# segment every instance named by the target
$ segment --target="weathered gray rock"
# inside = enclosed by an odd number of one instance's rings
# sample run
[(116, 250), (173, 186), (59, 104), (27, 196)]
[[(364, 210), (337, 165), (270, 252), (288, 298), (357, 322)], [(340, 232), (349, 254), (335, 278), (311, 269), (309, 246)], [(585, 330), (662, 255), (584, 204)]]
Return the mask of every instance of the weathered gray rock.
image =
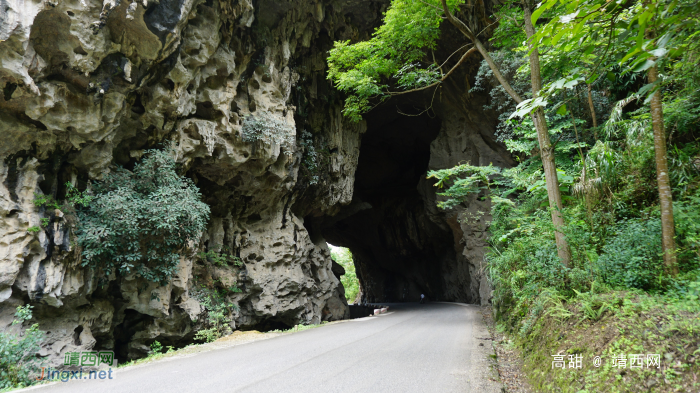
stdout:
[[(325, 242), (311, 238), (302, 217), (309, 211), (332, 212), (351, 201), (363, 124), (349, 124), (340, 114), (341, 102), (327, 99), (324, 54), (332, 39), (345, 39), (369, 29), (379, 19), (382, 4), (359, 7), (357, 2), (339, 2), (331, 7), (311, 1), (266, 2), (266, 10), (256, 10), (250, 1), (223, 3), (197, 0), (148, 2), (144, 1), (24, 2), (1, 0), (0, 7), (8, 11), (0, 15), (0, 231), (0, 300), (3, 328), (9, 326), (13, 309), (27, 300), (35, 306), (34, 319), (48, 333), (43, 355), (59, 358), (65, 351), (94, 348), (113, 348), (123, 356), (143, 356), (152, 340), (185, 344), (206, 321), (205, 309), (191, 293), (198, 284), (220, 289), (235, 285), (243, 290), (226, 296), (241, 308), (233, 314), (232, 326), (252, 327), (264, 323), (299, 324), (346, 318), (349, 312)], [(179, 272), (163, 287), (134, 276), (97, 277), (81, 265), (80, 252), (71, 241), (71, 218), (61, 211), (50, 211), (34, 205), (35, 193), (62, 197), (66, 180), (74, 184), (100, 179), (115, 165), (130, 165), (149, 148), (171, 145), (175, 158), (198, 184), (213, 212), (208, 232), (181, 260)], [(265, 112), (287, 124), (294, 133), (305, 129), (332, 154), (318, 168), (319, 176), (312, 187), (301, 169), (304, 151), (299, 145), (283, 146), (275, 140), (244, 142), (241, 129), (245, 117)], [(196, 256), (198, 250), (218, 250), (223, 246), (242, 259), (243, 266), (215, 266)], [(36, 233), (26, 232), (29, 227), (40, 227), (42, 217), (52, 221)], [(299, 213), (290, 210), (299, 200), (304, 207)], [(356, 22), (347, 18), (348, 13), (358, 15)]]
[[(463, 219), (488, 207), (477, 201), (448, 214), (437, 210), (435, 190), (424, 178), (425, 170), (451, 166), (463, 160), (508, 165), (508, 156), (493, 140), (494, 117), (482, 112), (483, 99), (465, 100), (462, 86), (450, 86), (435, 107), (437, 119), (399, 117), (393, 102), (374, 111), (366, 122), (350, 123), (341, 115), (342, 101), (325, 77), (325, 56), (333, 41), (366, 38), (378, 24), (389, 1), (328, 0), (271, 0), (257, 3), (247, 0), (231, 2), (192, 0), (129, 1), (0, 1), (0, 62), (0, 329), (9, 329), (14, 309), (27, 301), (35, 306), (34, 319), (48, 335), (41, 355), (59, 360), (68, 350), (115, 349), (119, 360), (146, 355), (154, 339), (168, 346), (190, 343), (197, 330), (207, 326), (207, 312), (201, 297), (201, 286), (223, 293), (226, 301), (239, 305), (231, 316), (231, 327), (253, 328), (313, 323), (350, 317), (338, 269), (332, 263), (325, 238), (350, 245), (355, 253), (365, 301), (409, 300), (429, 286), (434, 293), (451, 300), (485, 301), (490, 294), (483, 267), (485, 226)], [(182, 255), (178, 272), (163, 286), (132, 276), (99, 277), (84, 267), (72, 234), (75, 223), (69, 212), (35, 206), (35, 193), (63, 197), (66, 181), (80, 187), (100, 179), (117, 165), (131, 167), (148, 149), (169, 147), (176, 160), (200, 188), (213, 213), (206, 233)], [(294, 144), (275, 137), (252, 142), (244, 140), (243, 125), (247, 117), (264, 115), (286, 125)], [(241, 259), (239, 264), (215, 265), (197, 252), (222, 250)], [(26, 231), (31, 227), (42, 227), (37, 233)]]

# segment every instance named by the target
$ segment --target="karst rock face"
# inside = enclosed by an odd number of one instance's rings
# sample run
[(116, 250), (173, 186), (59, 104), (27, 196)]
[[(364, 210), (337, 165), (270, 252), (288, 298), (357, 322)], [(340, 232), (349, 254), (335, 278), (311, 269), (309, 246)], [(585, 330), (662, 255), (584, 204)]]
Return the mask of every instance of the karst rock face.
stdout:
[[(445, 168), (464, 161), (510, 165), (508, 153), (494, 141), (495, 115), (483, 112), (484, 97), (467, 93), (478, 58), (438, 95), (430, 112), (415, 119), (402, 117), (392, 105), (384, 105), (359, 124), (342, 117), (342, 97), (326, 80), (326, 56), (334, 41), (366, 39), (380, 22), (389, 1), (235, 0), (166, 0), (154, 1), (104, 0), (0, 0), (0, 255), (0, 330), (10, 326), (16, 306), (28, 303), (34, 305), (34, 321), (47, 333), (42, 355), (60, 359), (67, 351), (114, 348), (119, 359), (143, 356), (153, 340), (175, 345), (191, 342), (197, 328), (204, 324), (204, 307), (195, 295), (200, 285), (236, 285), (243, 291), (227, 295), (239, 308), (232, 313), (235, 327), (250, 328), (284, 326), (348, 318), (349, 310), (325, 240), (348, 246), (355, 253), (365, 301), (405, 301), (421, 291), (432, 291), (433, 297), (478, 303), (488, 301), (489, 289), (483, 270), (485, 226), (463, 218), (489, 209), (479, 200), (449, 213), (437, 210), (435, 189), (424, 175), (430, 169)], [(182, 254), (178, 271), (165, 286), (127, 275), (100, 277), (83, 266), (67, 212), (35, 205), (36, 194), (64, 195), (66, 181), (82, 188), (120, 166), (131, 168), (147, 149), (168, 148), (184, 173), (198, 185), (213, 214), (200, 241)], [(288, 126), (296, 142), (246, 141), (241, 130), (247, 117), (273, 119)], [(244, 264), (219, 266), (198, 256), (198, 252), (223, 248), (239, 257)], [(463, 43), (454, 37), (445, 48)], [(394, 193), (381, 187), (395, 183)], [(51, 218), (49, 226), (41, 226), (42, 218)], [(431, 96), (413, 98), (420, 104)]]

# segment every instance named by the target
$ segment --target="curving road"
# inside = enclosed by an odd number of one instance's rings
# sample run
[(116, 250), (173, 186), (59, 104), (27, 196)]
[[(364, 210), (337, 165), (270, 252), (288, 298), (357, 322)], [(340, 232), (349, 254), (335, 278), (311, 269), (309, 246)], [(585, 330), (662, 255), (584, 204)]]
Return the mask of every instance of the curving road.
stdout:
[(197, 354), (187, 357), (177, 357), (117, 371), (118, 377), (114, 380), (61, 382), (32, 389), (42, 392), (131, 392), (164, 393), (187, 392), (419, 392), (500, 392), (501, 388), (493, 369), (491, 341), (482, 339), (489, 337), (478, 306), (443, 303), (421, 304), (393, 304), (389, 313), (374, 317), (351, 320), (241, 345)]

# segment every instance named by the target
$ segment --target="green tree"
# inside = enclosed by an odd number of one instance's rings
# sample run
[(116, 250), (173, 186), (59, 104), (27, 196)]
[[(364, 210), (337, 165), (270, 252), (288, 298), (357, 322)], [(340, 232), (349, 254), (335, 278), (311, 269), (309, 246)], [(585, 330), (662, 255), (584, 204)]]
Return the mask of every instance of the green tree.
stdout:
[(116, 272), (123, 274), (134, 272), (147, 280), (163, 283), (167, 281), (177, 269), (182, 251), (187, 247), (189, 242), (197, 240), (205, 228), (210, 212), (208, 205), (202, 201), (199, 190), (190, 179), (177, 174), (175, 161), (166, 151), (149, 150), (131, 172), (121, 167), (108, 175), (103, 181), (95, 183), (92, 188), (94, 195), (87, 207), (78, 208), (77, 240), (82, 249), (82, 264), (95, 269), (106, 276)]

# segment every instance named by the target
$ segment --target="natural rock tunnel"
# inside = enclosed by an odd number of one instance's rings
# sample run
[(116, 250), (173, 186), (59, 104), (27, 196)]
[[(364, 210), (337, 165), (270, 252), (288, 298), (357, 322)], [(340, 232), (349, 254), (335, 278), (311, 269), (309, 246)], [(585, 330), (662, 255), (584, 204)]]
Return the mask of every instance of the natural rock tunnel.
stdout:
[(435, 206), (438, 198), (433, 180), (426, 178), (429, 169), (440, 169), (464, 162), (486, 164), (509, 165), (510, 156), (494, 142), (491, 130), (493, 120), (483, 113), (473, 117), (469, 113), (479, 109), (476, 105), (484, 97), (476, 97), (466, 111), (451, 104), (426, 105), (425, 97), (415, 96), (407, 99), (395, 100), (379, 107), (367, 117), (367, 131), (362, 139), (351, 204), (345, 207), (336, 216), (310, 217), (312, 232), (321, 232), (323, 238), (332, 244), (349, 248), (353, 254), (361, 289), (361, 302), (390, 302), (417, 301), (423, 292), (429, 299), (473, 303), (488, 302), (491, 290), (483, 273), (486, 230), (489, 207), (475, 197), (469, 203), (450, 212), (441, 211)]
[[(444, 276), (451, 274), (457, 260), (453, 239), (449, 231), (432, 221), (426, 212), (425, 188), (430, 186), (425, 178), (430, 158), (430, 144), (437, 136), (441, 123), (439, 119), (424, 115), (413, 117), (403, 116), (394, 111), (373, 114), (368, 122), (368, 131), (363, 137), (355, 180), (352, 204), (336, 217), (330, 217), (322, 224), (324, 237), (331, 243), (351, 248), (362, 288), (362, 302), (414, 301), (418, 299), (421, 293), (426, 293), (430, 298), (444, 300), (448, 298)], [(447, 300), (474, 301), (469, 295)]]

